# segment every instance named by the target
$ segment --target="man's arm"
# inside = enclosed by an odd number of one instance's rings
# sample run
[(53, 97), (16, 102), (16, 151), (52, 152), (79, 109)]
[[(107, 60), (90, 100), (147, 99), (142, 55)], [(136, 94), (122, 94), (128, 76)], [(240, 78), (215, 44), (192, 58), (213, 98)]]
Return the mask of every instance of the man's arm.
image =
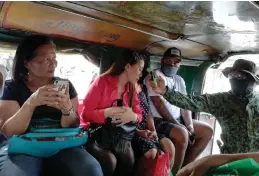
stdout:
[[(180, 124), (171, 114), (167, 107), (166, 106), (165, 102), (164, 102), (162, 97), (161, 95), (154, 92), (150, 86), (148, 82), (149, 77), (146, 77), (144, 81), (144, 85), (145, 84), (147, 88), (148, 94), (150, 96), (151, 100), (153, 103), (155, 107), (158, 112), (163, 118), (164, 119), (171, 122), (178, 124)], [(162, 76), (158, 72), (154, 72), (154, 73), (157, 77)], [(164, 77), (162, 77), (165, 81), (166, 81)]]
[(219, 107), (225, 104), (223, 102), (222, 104), (223, 98), (223, 94), (222, 93), (212, 94), (205, 94), (198, 96), (185, 95), (170, 89), (168, 89), (164, 95), (163, 95), (166, 100), (170, 103), (183, 109), (188, 110), (195, 112), (206, 112), (215, 115), (219, 113), (218, 110)]
[(171, 104), (176, 106), (182, 109), (189, 110), (195, 112), (206, 112), (211, 114), (215, 116), (215, 117), (223, 115), (221, 114), (222, 106), (224, 106), (228, 103), (229, 103), (230, 94), (227, 92), (212, 94), (205, 94), (198, 96), (185, 95), (167, 87), (166, 83), (162, 77), (158, 77), (157, 81), (157, 85), (155, 85), (151, 80), (149, 76), (147, 79), (146, 77), (146, 86), (147, 84), (151, 87), (152, 91), (158, 94), (163, 95), (166, 100)]
[(161, 96), (152, 96), (151, 99), (158, 112), (163, 118), (164, 119), (168, 121), (172, 122), (176, 124), (180, 124), (179, 123), (172, 115), (166, 106), (164, 101), (163, 100)]
[(259, 160), (259, 153), (257, 152), (253, 153), (249, 153), (233, 154), (227, 154), (211, 155), (207, 156), (190, 163), (181, 169), (177, 174), (177, 176), (186, 176), (191, 174), (194, 175), (207, 175), (205, 174), (209, 169), (218, 167), (224, 164), (229, 163), (235, 161), (242, 160), (250, 158), (256, 161), (257, 163)]
[(207, 158), (210, 158), (210, 163), (208, 163), (212, 165), (212, 167), (216, 167), (221, 165), (227, 163), (239, 160), (247, 159), (250, 158), (256, 161), (257, 162), (259, 162), (259, 154), (258, 152), (254, 152), (252, 153), (248, 153), (232, 154), (228, 154), (212, 155)]

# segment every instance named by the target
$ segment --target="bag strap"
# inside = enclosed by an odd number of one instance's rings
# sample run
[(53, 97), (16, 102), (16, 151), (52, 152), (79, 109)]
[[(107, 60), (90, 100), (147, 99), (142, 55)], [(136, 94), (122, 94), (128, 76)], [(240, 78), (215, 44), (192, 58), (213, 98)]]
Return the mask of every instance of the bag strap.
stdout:
[(129, 102), (128, 103), (130, 108), (134, 107), (133, 106), (133, 85), (131, 82), (130, 84), (129, 87), (130, 85), (129, 90)]

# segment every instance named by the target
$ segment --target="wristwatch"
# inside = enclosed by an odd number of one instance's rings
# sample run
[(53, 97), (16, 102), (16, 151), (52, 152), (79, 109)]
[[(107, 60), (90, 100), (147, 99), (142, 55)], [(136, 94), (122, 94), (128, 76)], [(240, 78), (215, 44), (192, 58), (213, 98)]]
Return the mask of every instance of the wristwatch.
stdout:
[(74, 110), (73, 105), (69, 110), (65, 112), (63, 111), (62, 110), (62, 115), (67, 116), (69, 116), (74, 113)]

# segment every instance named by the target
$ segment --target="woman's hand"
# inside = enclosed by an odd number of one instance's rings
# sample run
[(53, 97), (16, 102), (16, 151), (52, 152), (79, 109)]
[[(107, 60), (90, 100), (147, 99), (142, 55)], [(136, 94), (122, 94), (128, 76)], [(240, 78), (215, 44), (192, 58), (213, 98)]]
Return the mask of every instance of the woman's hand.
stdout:
[(150, 131), (149, 135), (149, 139), (154, 141), (158, 139), (157, 132), (155, 131)]
[(146, 139), (150, 138), (149, 137), (149, 133), (152, 131), (146, 130), (137, 130), (137, 135)]
[(148, 77), (149, 83), (149, 84), (155, 92), (162, 95), (166, 93), (167, 89), (166, 88), (166, 84), (164, 79), (160, 76), (157, 78), (157, 85), (152, 81), (151, 76)]
[(132, 122), (136, 122), (138, 118), (137, 114), (134, 113), (131, 108), (127, 107), (121, 107), (125, 110), (124, 111), (123, 113), (119, 113), (115, 115), (112, 119), (112, 123), (117, 124), (117, 126), (121, 126), (127, 123)]
[(57, 94), (53, 99), (53, 101), (47, 102), (47, 104), (45, 105), (52, 107), (56, 108), (56, 109), (60, 110), (65, 113), (69, 111), (72, 107), (73, 109), (73, 105), (70, 99), (69, 91), (69, 87), (68, 86), (64, 95), (62, 92), (61, 92), (54, 90), (52, 90), (57, 92)]
[(157, 139), (157, 133), (155, 131), (151, 131), (146, 129), (147, 130), (137, 130), (137, 134), (141, 137), (148, 139), (153, 140)]
[(202, 158), (191, 163), (182, 168), (176, 175), (177, 176), (202, 176), (206, 174), (206, 173), (211, 167), (210, 163), (212, 162), (209, 157), (205, 157), (203, 158)]
[(31, 95), (27, 101), (28, 103), (34, 107), (50, 104), (50, 103), (55, 101), (56, 99), (56, 95), (57, 97), (59, 92), (58, 92), (53, 89), (57, 86), (53, 85), (47, 85), (40, 88)]
[(106, 108), (104, 112), (104, 115), (106, 118), (111, 117), (112, 118), (119, 114), (126, 112), (124, 111), (126, 110), (122, 107), (108, 107), (110, 108)]

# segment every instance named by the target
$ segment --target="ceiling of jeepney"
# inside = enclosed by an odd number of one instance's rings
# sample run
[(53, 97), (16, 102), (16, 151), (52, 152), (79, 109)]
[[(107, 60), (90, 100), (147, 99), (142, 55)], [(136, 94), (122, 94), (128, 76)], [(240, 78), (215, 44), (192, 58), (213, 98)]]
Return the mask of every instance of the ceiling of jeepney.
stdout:
[(259, 51), (259, 37), (258, 33), (259, 27), (258, 20), (259, 22), (259, 9), (249, 2), (233, 1), (226, 2), (222, 1), (205, 2), (203, 1), (177, 1), (143, 2), (139, 1), (131, 2), (121, 1), (123, 2), (113, 1), (99, 2), (97, 1), (93, 2), (90, 1), (86, 2), (74, 2), (74, 3), (105, 12), (154, 27), (158, 29), (172, 33), (180, 34), (184, 34), (186, 38), (211, 46), (223, 53), (230, 51)]
[[(145, 50), (154, 55), (161, 56), (167, 48), (175, 46), (181, 49), (186, 63), (192, 65), (198, 65), (204, 61), (209, 60), (222, 60), (216, 55), (226, 56), (229, 52), (233, 53), (238, 52), (248, 53), (253, 52), (259, 53), (259, 38), (258, 34), (259, 26), (259, 9), (250, 2), (232, 1), (227, 2), (221, 1), (204, 2), (204, 1), (193, 2), (189, 1), (159, 1), (150, 2), (132, 1), (79, 1), (65, 1), (17, 2), (19, 1), (8, 2), (2, 1), (0, 15), (0, 42), (6, 42), (15, 41), (17, 44), (23, 37), (32, 33), (40, 33), (65, 39), (56, 42), (63, 49), (79, 48), (83, 49), (87, 46), (94, 44), (109, 45), (140, 50)], [(8, 43), (1, 45), (9, 47)]]

